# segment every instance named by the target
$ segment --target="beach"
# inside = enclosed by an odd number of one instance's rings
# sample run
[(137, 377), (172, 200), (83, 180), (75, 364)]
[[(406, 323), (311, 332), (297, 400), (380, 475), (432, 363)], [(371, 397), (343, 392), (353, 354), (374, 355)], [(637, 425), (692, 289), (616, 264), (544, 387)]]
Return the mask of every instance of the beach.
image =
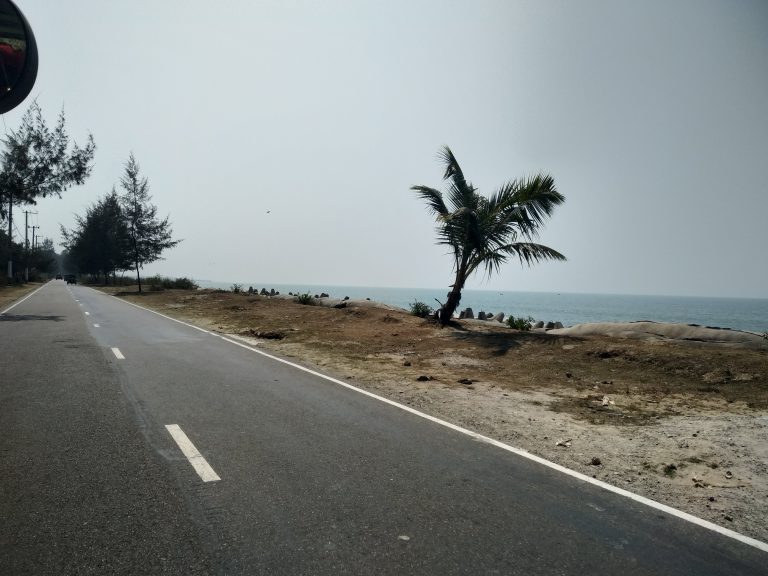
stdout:
[(768, 339), (724, 329), (703, 335), (684, 325), (625, 325), (595, 331), (588, 329), (518, 332), (496, 322), (462, 321), (444, 328), (394, 307), (367, 301), (347, 301), (344, 307), (299, 305), (289, 297), (269, 297), (216, 290), (146, 292), (140, 295), (123, 288), (121, 297), (325, 373), (353, 385), (527, 451), (587, 475), (679, 509), (757, 539), (768, 540)]

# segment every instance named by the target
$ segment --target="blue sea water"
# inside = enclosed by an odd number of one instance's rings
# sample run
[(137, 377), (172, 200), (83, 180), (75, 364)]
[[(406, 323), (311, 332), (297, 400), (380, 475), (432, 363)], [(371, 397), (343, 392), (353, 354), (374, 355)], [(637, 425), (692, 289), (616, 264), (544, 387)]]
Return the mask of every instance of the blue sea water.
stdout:
[[(762, 333), (768, 331), (768, 299), (758, 299), (593, 294), (468, 290), (462, 292), (460, 310), (470, 306), (476, 315), (480, 311), (533, 318), (544, 321), (560, 321), (566, 326), (590, 322), (623, 322), (643, 320), (691, 324), (737, 329)], [(242, 283), (243, 287), (274, 289), (284, 294), (289, 292), (318, 294), (324, 292), (335, 298), (369, 299), (407, 309), (415, 301), (424, 302), (433, 307), (439, 307), (435, 299), (445, 302), (448, 289), (299, 285)], [(233, 283), (198, 281), (201, 287), (229, 289)]]

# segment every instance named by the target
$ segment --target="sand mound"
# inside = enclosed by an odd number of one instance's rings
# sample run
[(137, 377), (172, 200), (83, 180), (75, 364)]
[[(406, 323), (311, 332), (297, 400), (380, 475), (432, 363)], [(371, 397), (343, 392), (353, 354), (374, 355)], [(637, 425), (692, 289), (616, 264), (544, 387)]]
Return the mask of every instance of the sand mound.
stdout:
[(762, 348), (768, 348), (768, 341), (763, 336), (745, 331), (681, 324), (640, 321), (624, 323), (588, 323), (566, 328), (549, 330), (549, 334), (576, 336), (606, 336), (619, 338), (645, 340), (671, 340), (718, 344), (726, 344), (749, 347)]

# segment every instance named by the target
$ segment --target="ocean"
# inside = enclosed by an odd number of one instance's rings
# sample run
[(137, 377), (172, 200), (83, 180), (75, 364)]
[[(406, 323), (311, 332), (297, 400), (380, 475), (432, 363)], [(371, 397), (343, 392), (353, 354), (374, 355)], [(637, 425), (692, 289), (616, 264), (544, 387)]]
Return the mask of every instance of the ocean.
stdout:
[[(643, 320), (691, 324), (744, 330), (761, 333), (768, 332), (768, 299), (593, 294), (468, 290), (464, 290), (459, 310), (470, 306), (476, 315), (481, 311), (533, 318), (538, 321), (560, 321), (566, 326), (591, 322), (623, 322)], [(283, 294), (308, 292), (314, 294), (327, 293), (334, 298), (370, 299), (406, 309), (416, 300), (438, 308), (437, 298), (444, 303), (448, 289), (405, 288), (269, 284), (242, 283), (244, 290), (251, 286), (257, 290), (273, 288)], [(232, 283), (197, 281), (201, 287), (230, 289)]]

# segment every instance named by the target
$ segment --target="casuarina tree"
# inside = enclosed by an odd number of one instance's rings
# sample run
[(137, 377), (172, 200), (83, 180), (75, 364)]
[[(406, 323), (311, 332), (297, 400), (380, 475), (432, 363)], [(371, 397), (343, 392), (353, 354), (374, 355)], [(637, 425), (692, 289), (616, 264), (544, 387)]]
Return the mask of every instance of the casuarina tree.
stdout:
[(556, 190), (553, 178), (545, 173), (507, 182), (489, 197), (481, 195), (465, 177), (450, 148), (445, 146), (439, 154), (445, 166), (444, 179), (448, 183), (444, 192), (427, 186), (415, 186), (411, 187), (427, 204), (428, 210), (436, 216), (438, 244), (449, 246), (454, 260), (455, 277), (446, 301), (437, 312), (442, 326), (450, 322), (459, 305), (466, 280), (481, 267), (490, 277), (511, 256), (528, 265), (544, 260), (566, 260), (562, 254), (551, 248), (534, 242), (540, 227), (556, 207), (564, 202), (564, 197)]
[(133, 262), (128, 259), (130, 247), (127, 224), (123, 216), (117, 193), (113, 187), (111, 192), (87, 209), (85, 217), (76, 216), (76, 227), (70, 231), (61, 226), (63, 241), (70, 263), (75, 265), (79, 272), (97, 275), (103, 275), (105, 284), (108, 282), (108, 276), (118, 270), (133, 268)]
[(119, 198), (123, 216), (127, 227), (128, 241), (128, 258), (137, 272), (138, 291), (142, 292), (140, 270), (144, 265), (161, 259), (161, 253), (165, 250), (175, 246), (182, 240), (173, 240), (171, 227), (168, 217), (160, 220), (157, 216), (157, 207), (151, 203), (148, 180), (140, 175), (140, 168), (132, 152), (126, 164), (124, 174), (120, 181), (122, 192)]
[[(8, 220), (8, 243), (12, 236), (13, 206), (35, 204), (37, 199), (52, 196), (61, 196), (62, 192), (74, 185), (83, 184), (91, 172), (95, 146), (92, 136), (88, 137), (87, 143), (82, 147), (70, 142), (65, 126), (65, 115), (61, 113), (53, 130), (48, 128), (38, 104), (34, 101), (23, 117), (19, 128), (8, 132), (3, 142), (0, 171), (0, 220)], [(10, 278), (11, 268), (9, 259), (8, 273)]]

